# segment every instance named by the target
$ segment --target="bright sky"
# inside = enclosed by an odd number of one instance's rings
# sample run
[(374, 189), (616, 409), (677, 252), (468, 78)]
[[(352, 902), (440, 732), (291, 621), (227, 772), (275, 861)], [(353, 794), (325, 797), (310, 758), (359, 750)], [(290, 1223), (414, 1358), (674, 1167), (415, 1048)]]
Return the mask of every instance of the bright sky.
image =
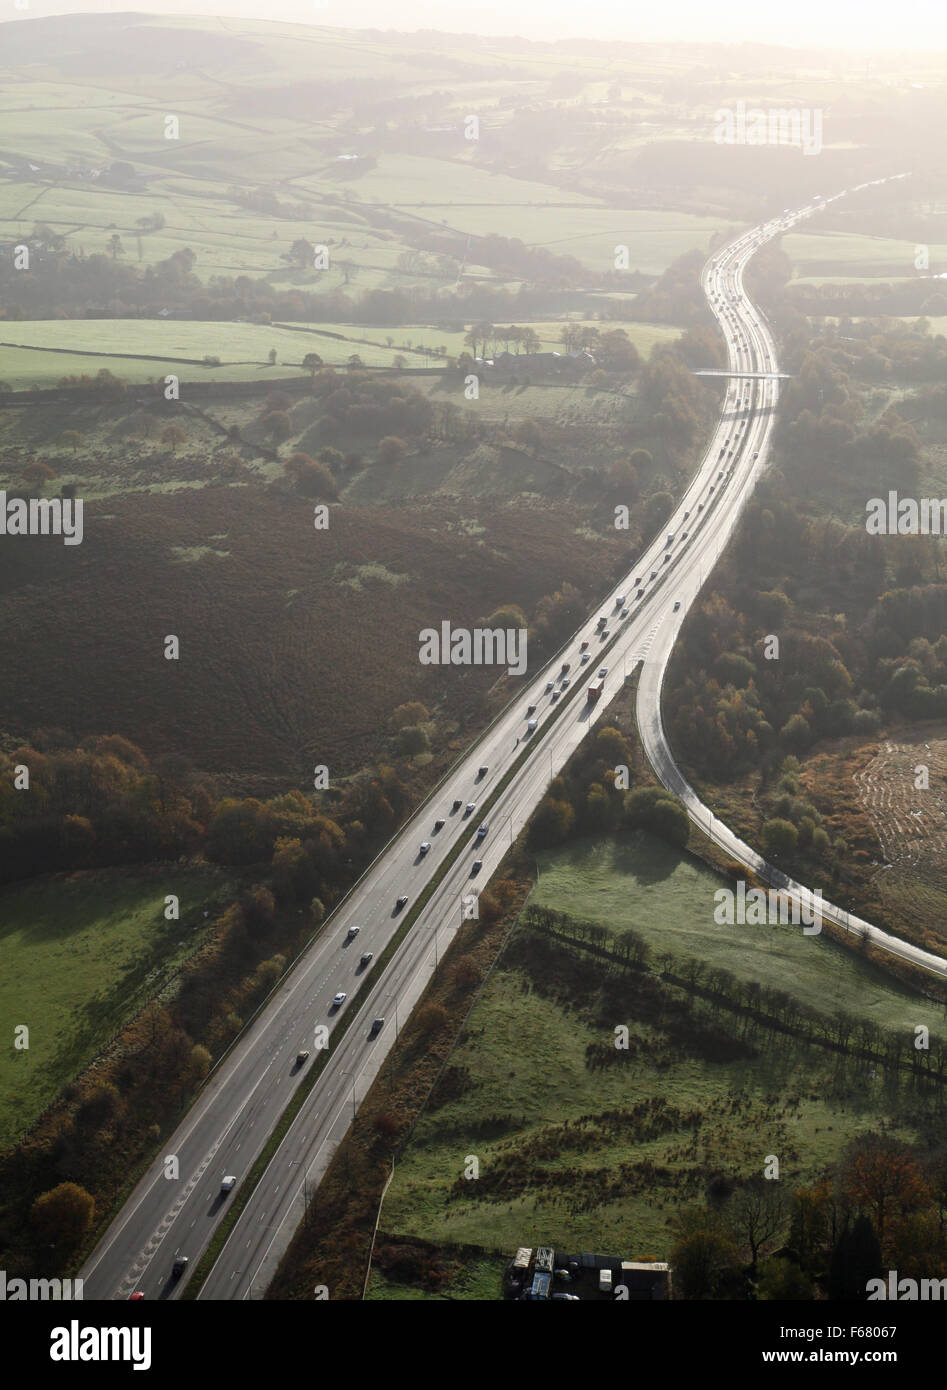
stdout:
[(374, 28), (410, 31), (421, 28), (492, 35), (518, 34), (535, 40), (577, 37), (647, 41), (659, 39), (733, 43), (744, 41), (770, 43), (787, 47), (865, 48), (918, 50), (947, 49), (947, 0), (803, 0), (722, 0), (666, 0), (660, 4), (615, 0), (468, 0), (151, 0), (136, 6), (128, 0), (2, 0), (0, 19), (23, 19), (63, 13), (114, 12), (225, 14), (296, 23), (315, 23), (344, 28)]

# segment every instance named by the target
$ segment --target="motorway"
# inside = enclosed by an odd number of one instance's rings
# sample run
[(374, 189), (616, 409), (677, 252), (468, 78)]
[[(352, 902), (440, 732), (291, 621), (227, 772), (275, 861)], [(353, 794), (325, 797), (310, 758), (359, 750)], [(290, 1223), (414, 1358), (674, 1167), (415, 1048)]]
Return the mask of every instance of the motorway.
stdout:
[[(248, 1173), (326, 1036), (331, 1049), (321, 1074), (257, 1184), (200, 1292), (200, 1299), (260, 1298), (301, 1219), (305, 1191), (313, 1192), (382, 1062), (461, 921), (562, 767), (634, 670), (642, 666), (638, 709), (645, 747), (665, 783), (682, 796), (692, 817), (706, 830), (710, 817), (675, 766), (661, 726), (659, 699), (664, 670), (679, 626), (725, 545), (764, 465), (778, 386), (776, 377), (729, 382), (722, 415), (704, 460), (660, 535), (551, 662), (522, 678), (522, 693), (500, 714), (371, 865), (208, 1079), (184, 1120), (134, 1190), (81, 1271), (86, 1298), (178, 1298), (232, 1198), (221, 1193), (221, 1179), (231, 1173), (240, 1181)], [(703, 286), (726, 337), (731, 371), (776, 373), (776, 356), (767, 327), (742, 292), (742, 270), (759, 245), (822, 206), (818, 202), (750, 231), (716, 254), (704, 269)], [(423, 890), (442, 874), (380, 978), (360, 994), (362, 953), (380, 955)], [(770, 868), (715, 820), (713, 838), (763, 877)], [(598, 704), (588, 704), (584, 692), (602, 663), (609, 668)], [(331, 1041), (336, 1022), (354, 1008), (359, 1014), (336, 1043)], [(170, 1274), (178, 1256), (187, 1256), (189, 1267), (176, 1282)], [(177, 1175), (166, 1176), (165, 1155), (177, 1156)], [(902, 956), (917, 949), (887, 937)], [(947, 963), (931, 956), (930, 968), (947, 972)], [(374, 1038), (369, 1027), (376, 1017), (385, 1021)], [(535, 731), (527, 728), (528, 707), (534, 706)], [(492, 795), (497, 799), (484, 817), (480, 809)], [(339, 990), (347, 996), (337, 1009), (331, 1001)], [(311, 1057), (297, 1065), (296, 1054), (307, 1048)]]

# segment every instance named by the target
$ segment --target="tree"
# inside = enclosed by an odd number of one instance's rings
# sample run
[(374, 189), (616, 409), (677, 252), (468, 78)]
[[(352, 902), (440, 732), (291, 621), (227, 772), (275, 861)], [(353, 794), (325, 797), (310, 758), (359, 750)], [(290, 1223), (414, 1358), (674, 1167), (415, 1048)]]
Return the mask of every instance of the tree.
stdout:
[(789, 1214), (789, 1203), (779, 1182), (758, 1176), (751, 1179), (736, 1190), (729, 1205), (729, 1215), (735, 1233), (750, 1251), (750, 1277), (755, 1278), (760, 1255), (765, 1246), (773, 1240), (780, 1238), (786, 1226)]
[(409, 724), (419, 724), (427, 722), (430, 717), (427, 709), (421, 702), (411, 701), (398, 706), (393, 712), (389, 721), (392, 728), (400, 729)]
[(302, 362), (303, 369), (309, 370), (313, 383), (316, 371), (324, 365), (323, 360), (319, 354), (311, 352), (305, 355)]
[(868, 1280), (882, 1277), (882, 1256), (879, 1241), (871, 1222), (867, 1216), (859, 1216), (852, 1227), (846, 1226), (841, 1233), (833, 1251), (829, 1270), (828, 1291), (830, 1300), (866, 1300)]
[(792, 823), (782, 818), (774, 818), (765, 822), (762, 828), (762, 837), (764, 852), (767, 858), (776, 860), (793, 852), (798, 844), (798, 832)]
[(396, 750), (400, 756), (411, 757), (428, 751), (430, 745), (428, 736), (424, 729), (417, 726), (407, 725), (399, 731), (396, 741)]
[(170, 446), (174, 451), (179, 446), (186, 442), (186, 435), (177, 425), (169, 425), (163, 431), (160, 437), (161, 442)]
[(110, 238), (108, 244), (108, 249), (114, 261), (119, 255), (125, 255), (121, 237), (118, 233), (114, 233)]
[(674, 1271), (675, 1284), (685, 1299), (709, 1299), (726, 1296), (737, 1285), (740, 1269), (739, 1250), (716, 1215), (706, 1210), (694, 1209), (683, 1213), (678, 1221), (678, 1234), (670, 1253), (669, 1260)]
[(277, 360), (277, 349), (271, 348), (268, 352), (268, 362), (271, 366), (276, 364)]
[(386, 436), (380, 440), (378, 447), (378, 460), (382, 465), (391, 466), (405, 455), (407, 451), (407, 445), (402, 439), (396, 436)]
[(762, 1267), (756, 1295), (762, 1301), (811, 1301), (813, 1296), (813, 1284), (801, 1268), (786, 1257), (768, 1259)]
[(78, 1243), (91, 1227), (95, 1210), (94, 1198), (84, 1188), (73, 1182), (65, 1182), (35, 1198), (31, 1210), (31, 1219), (40, 1239), (49, 1244), (70, 1246)]
[(449, 1022), (449, 1014), (440, 1004), (432, 1003), (427, 1005), (419, 1012), (417, 1021), (421, 1034), (428, 1035), (441, 1031)]
[(843, 1189), (856, 1206), (869, 1212), (879, 1240), (884, 1245), (889, 1218), (894, 1215), (904, 1216), (930, 1205), (933, 1195), (908, 1147), (885, 1135), (869, 1134), (856, 1141), (849, 1153), (843, 1174)]
[(288, 414), (283, 411), (273, 411), (266, 414), (261, 422), (262, 429), (271, 442), (278, 444), (286, 441), (293, 433), (292, 423)]

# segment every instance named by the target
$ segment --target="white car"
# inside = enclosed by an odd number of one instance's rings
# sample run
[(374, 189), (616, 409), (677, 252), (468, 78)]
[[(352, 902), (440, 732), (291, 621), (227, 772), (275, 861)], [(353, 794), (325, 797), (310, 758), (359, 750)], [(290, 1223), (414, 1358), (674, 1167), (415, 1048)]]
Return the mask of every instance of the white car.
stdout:
[(339, 992), (334, 995), (332, 1002), (332, 1008), (338, 1008), (343, 1004), (347, 996), (346, 992)]
[(357, 936), (360, 930), (358, 925), (348, 927), (347, 939), (350, 940)]
[(425, 855), (429, 852), (431, 847), (431, 843), (427, 841), (421, 843), (419, 850), (420, 855)]
[(223, 1178), (221, 1185), (221, 1192), (228, 1193), (236, 1186), (237, 1178), (233, 1175), (228, 1175)]

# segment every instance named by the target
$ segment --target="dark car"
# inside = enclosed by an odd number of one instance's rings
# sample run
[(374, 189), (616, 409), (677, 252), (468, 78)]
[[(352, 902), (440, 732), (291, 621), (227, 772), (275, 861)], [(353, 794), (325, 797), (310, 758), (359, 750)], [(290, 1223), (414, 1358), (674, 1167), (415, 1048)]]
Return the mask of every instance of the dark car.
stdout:
[(452, 806), (452, 810), (456, 812), (462, 805), (462, 801), (459, 799), (454, 799)]
[(188, 1264), (188, 1257), (184, 1256), (179, 1256), (174, 1260), (172, 1268), (172, 1278), (177, 1279), (183, 1274)]
[(385, 1017), (375, 1018), (370, 1029), (369, 1037), (372, 1038), (376, 1037), (384, 1025), (385, 1021)]
[(474, 861), (472, 866), (471, 873), (473, 875), (479, 873), (482, 868), (483, 864), (482, 860), (479, 859)]
[(407, 903), (408, 899), (407, 895), (402, 895), (397, 898), (396, 908), (399, 912)]
[(488, 770), (488, 765), (483, 765), (478, 770), (478, 776), (481, 778), (487, 774)]

